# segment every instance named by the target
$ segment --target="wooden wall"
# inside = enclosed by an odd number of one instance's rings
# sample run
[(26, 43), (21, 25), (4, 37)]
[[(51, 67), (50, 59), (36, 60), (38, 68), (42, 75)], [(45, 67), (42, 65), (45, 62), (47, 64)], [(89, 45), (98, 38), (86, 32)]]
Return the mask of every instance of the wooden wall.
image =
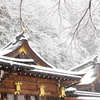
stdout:
[(12, 75), (10, 76), (5, 80), (4, 80), (3, 84), (4, 82), (4, 87), (1, 91), (0, 89), (0, 93), (10, 94), (14, 94), (15, 88), (15, 83), (18, 82), (22, 83), (21, 88), (21, 95), (27, 95), (25, 94), (34, 95), (39, 95), (39, 86), (41, 85), (45, 86), (46, 97), (47, 96), (58, 96), (58, 89), (57, 80), (49, 79), (42, 78), (32, 77), (26, 76), (16, 75)]

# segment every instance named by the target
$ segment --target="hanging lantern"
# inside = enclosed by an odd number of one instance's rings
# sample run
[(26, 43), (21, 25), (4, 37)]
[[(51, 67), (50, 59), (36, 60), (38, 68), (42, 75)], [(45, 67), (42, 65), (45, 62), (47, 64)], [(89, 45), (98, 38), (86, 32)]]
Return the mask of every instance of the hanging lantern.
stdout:
[(59, 97), (62, 98), (60, 97), (65, 97), (66, 96), (65, 91), (66, 89), (63, 87), (62, 86), (59, 90)]
[(39, 88), (39, 96), (42, 96), (40, 97), (45, 96), (45, 86), (41, 85)]
[(17, 82), (16, 84), (15, 82), (16, 88), (16, 92), (15, 90), (14, 94), (20, 94), (21, 92), (21, 87), (22, 83)]

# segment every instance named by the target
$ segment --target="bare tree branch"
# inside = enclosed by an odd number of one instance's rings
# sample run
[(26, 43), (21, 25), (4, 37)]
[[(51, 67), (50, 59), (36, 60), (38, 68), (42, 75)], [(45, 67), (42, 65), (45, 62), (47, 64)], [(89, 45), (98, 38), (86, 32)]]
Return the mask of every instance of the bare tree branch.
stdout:
[(23, 30), (23, 26), (22, 13), (22, 4), (23, 0), (21, 0), (20, 3), (20, 20), (21, 32)]
[[(71, 40), (67, 49), (67, 51), (72, 44), (75, 39), (77, 39), (78, 33), (79, 35), (79, 30), (86, 26), (87, 25), (88, 25), (90, 19), (90, 21), (95, 30), (98, 30), (95, 25), (92, 19), (92, 11), (91, 13), (92, 0), (89, 0), (89, 4), (87, 8), (78, 22), (72, 27), (71, 32), (67, 35), (70, 35)], [(83, 20), (87, 14), (88, 16), (88, 18), (86, 22), (83, 26), (81, 25)], [(69, 41), (68, 40), (68, 38), (67, 38), (65, 42)]]

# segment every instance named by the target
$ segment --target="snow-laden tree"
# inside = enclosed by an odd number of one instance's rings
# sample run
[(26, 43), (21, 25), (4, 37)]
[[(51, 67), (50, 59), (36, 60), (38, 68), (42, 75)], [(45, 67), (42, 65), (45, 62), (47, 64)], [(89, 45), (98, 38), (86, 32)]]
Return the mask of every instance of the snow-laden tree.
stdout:
[(84, 59), (88, 59), (95, 55), (97, 55), (99, 50), (99, 28), (99, 19), (100, 21), (99, 12), (100, 2), (97, 0), (47, 0), (1, 0), (0, 3), (0, 37), (1, 35), (0, 42), (1, 46), (0, 47), (3, 47), (9, 41), (18, 33), (16, 32), (21, 32), (24, 28), (28, 30), (26, 34), (28, 38), (31, 42), (33, 48), (45, 59), (50, 63), (55, 66), (55, 67), (68, 69), (77, 65), (80, 63), (84, 62)]

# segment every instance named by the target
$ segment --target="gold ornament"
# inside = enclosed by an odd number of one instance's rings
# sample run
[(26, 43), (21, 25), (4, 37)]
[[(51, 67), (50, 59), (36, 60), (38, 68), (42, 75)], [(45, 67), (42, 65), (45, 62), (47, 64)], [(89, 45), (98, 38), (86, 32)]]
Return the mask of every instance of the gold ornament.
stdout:
[(16, 91), (14, 92), (15, 96), (16, 94), (20, 94), (21, 92), (21, 87), (22, 83), (18, 82), (14, 84), (16, 85)]
[(45, 96), (45, 86), (41, 85), (39, 88), (39, 96)]
[(63, 87), (62, 86), (59, 90), (59, 97), (62, 98), (60, 97), (65, 97), (66, 96), (65, 91), (66, 89)]

